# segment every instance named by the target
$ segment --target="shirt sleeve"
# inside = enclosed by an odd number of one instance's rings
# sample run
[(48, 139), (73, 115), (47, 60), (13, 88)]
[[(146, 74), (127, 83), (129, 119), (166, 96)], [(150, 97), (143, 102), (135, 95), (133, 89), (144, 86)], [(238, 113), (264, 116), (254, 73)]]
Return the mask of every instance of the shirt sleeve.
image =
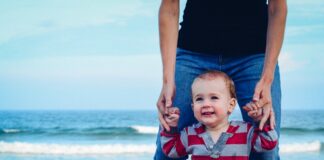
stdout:
[(188, 135), (185, 127), (181, 132), (178, 132), (177, 128), (173, 127), (171, 127), (171, 131), (169, 132), (163, 129), (160, 134), (162, 149), (165, 155), (166, 155), (171, 158), (179, 158), (188, 155), (186, 149), (188, 146)]
[(269, 125), (264, 126), (263, 130), (261, 130), (256, 126), (258, 125), (253, 125), (255, 126), (251, 126), (248, 134), (249, 140), (249, 142), (251, 146), (252, 151), (257, 152), (265, 152), (273, 149), (276, 147), (278, 140), (278, 136), (276, 131), (271, 129)]

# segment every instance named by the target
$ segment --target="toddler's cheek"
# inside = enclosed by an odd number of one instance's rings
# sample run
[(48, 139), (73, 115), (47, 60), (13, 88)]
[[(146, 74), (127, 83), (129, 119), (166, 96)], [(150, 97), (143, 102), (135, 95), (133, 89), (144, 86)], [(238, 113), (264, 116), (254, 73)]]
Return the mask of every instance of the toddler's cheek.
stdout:
[(216, 108), (215, 111), (216, 115), (222, 115), (227, 114), (227, 111), (221, 108)]

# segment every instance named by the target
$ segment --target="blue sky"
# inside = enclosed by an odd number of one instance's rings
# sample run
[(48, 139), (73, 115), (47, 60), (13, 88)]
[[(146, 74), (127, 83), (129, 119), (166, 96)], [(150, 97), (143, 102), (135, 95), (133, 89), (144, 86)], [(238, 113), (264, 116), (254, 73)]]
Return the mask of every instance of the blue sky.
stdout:
[[(160, 92), (162, 75), (161, 76), (162, 66), (159, 52), (157, 15), (160, 1), (145, 0), (101, 1), (80, 0), (28, 1), (10, 1), (0, 0), (0, 109), (155, 109), (155, 103)], [(324, 103), (324, 56), (323, 52), (324, 48), (324, 2), (320, 0), (288, 0), (289, 9), (285, 41), (279, 61), (281, 69), (282, 90), (283, 94), (282, 109), (324, 109)], [(181, 0), (182, 10), (186, 1)]]

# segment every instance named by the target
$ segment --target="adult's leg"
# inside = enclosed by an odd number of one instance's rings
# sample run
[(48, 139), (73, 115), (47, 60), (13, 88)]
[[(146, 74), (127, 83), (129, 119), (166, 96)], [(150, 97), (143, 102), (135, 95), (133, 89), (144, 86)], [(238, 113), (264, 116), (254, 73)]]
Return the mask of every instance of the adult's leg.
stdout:
[[(240, 108), (242, 114), (243, 120), (253, 123), (252, 120), (242, 108), (245, 104), (251, 101), (253, 97), (255, 87), (257, 83), (260, 79), (262, 73), (264, 61), (264, 54), (257, 54), (259, 55), (254, 55), (243, 57), (230, 59), (227, 64), (224, 65), (225, 72), (227, 72), (232, 78), (235, 84), (236, 91)], [(280, 135), (281, 110), (281, 94), (280, 79), (279, 68), (277, 64), (275, 71), (273, 83), (271, 89), (272, 103), (275, 115), (276, 126), (275, 130), (277, 131), (278, 135)], [(278, 151), (279, 151), (278, 145), (273, 151), (262, 153), (257, 153), (253, 152), (249, 155), (251, 160), (278, 160), (280, 159)]]
[[(180, 108), (180, 117), (178, 127), (180, 131), (185, 127), (197, 122), (194, 116), (191, 106), (191, 85), (195, 77), (207, 70), (206, 69), (205, 66), (206, 65), (205, 60), (206, 57), (202, 57), (201, 55), (187, 51), (182, 49), (178, 49), (177, 52), (175, 71), (175, 79), (176, 89), (175, 96), (173, 100), (173, 106)], [(158, 134), (156, 143), (157, 145), (157, 149), (154, 158), (156, 160), (167, 160), (172, 158), (166, 157), (162, 151), (161, 146), (160, 137)], [(187, 159), (187, 157), (178, 159)]]

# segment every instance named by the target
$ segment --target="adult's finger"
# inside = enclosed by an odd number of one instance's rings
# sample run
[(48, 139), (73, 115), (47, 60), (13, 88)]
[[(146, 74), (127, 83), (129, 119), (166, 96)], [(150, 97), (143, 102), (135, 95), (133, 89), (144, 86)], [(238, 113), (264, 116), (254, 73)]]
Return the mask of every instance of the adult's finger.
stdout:
[(165, 106), (166, 108), (171, 107), (172, 107), (172, 101), (174, 94), (174, 88), (169, 86), (166, 86), (165, 92), (163, 92), (163, 94), (165, 101)]
[(258, 108), (261, 108), (268, 104), (271, 104), (271, 98), (267, 97), (269, 96), (266, 97), (267, 96), (263, 97), (257, 101), (254, 102)]
[(275, 123), (275, 115), (271, 106), (270, 119), (270, 127), (271, 129), (275, 129), (276, 124)]
[(167, 108), (172, 107), (172, 100), (171, 95), (166, 95), (165, 98), (165, 107)]
[(261, 108), (263, 109), (263, 113), (262, 117), (260, 121), (259, 129), (262, 130), (268, 119), (270, 115), (270, 109), (268, 106), (266, 107)]
[(169, 126), (165, 120), (161, 112), (158, 112), (159, 119), (160, 123), (162, 126), (166, 131), (170, 131), (170, 127)]
[(159, 97), (158, 98), (156, 105), (158, 109), (158, 111), (162, 112), (163, 114), (164, 110), (164, 105), (165, 107), (164, 103), (163, 92), (161, 92)]

